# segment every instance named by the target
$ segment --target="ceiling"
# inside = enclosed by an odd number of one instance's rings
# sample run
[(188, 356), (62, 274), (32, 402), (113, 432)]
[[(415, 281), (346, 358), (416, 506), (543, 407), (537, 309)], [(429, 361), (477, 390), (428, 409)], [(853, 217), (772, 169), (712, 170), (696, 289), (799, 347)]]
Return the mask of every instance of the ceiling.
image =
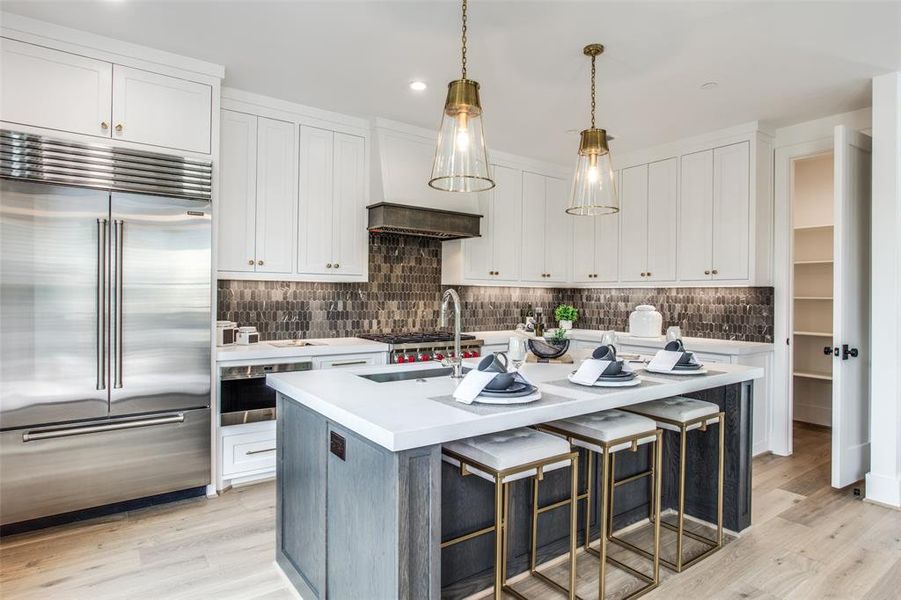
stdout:
[[(583, 44), (602, 41), (608, 50), (598, 61), (598, 124), (616, 137), (613, 152), (632, 150), (754, 120), (764, 120), (776, 127), (869, 106), (871, 76), (901, 69), (901, 2), (557, 2), (514, 2), (471, 0), (469, 8), (469, 76), (481, 83), (488, 147), (567, 165), (574, 160), (579, 130), (588, 126), (588, 59), (581, 54)], [(400, 2), (178, 1), (98, 0), (89, 2), (2, 1), (3, 10), (224, 65), (228, 86), (348, 114), (383, 117), (437, 129), (447, 81), (459, 78), (459, 3), (440, 1)], [(415, 78), (428, 83), (426, 92), (412, 92), (407, 85)], [(718, 82), (712, 89), (700, 89), (705, 82)]]

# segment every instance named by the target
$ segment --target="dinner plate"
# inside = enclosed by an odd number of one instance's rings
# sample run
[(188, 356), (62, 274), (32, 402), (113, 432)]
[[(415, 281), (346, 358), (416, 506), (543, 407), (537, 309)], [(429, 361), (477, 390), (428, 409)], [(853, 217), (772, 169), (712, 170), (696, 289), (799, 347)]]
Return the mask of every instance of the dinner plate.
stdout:
[(698, 369), (682, 369), (664, 370), (654, 369), (649, 366), (644, 369), (648, 372), (653, 373), (673, 375), (695, 375), (706, 374), (707, 370), (703, 367)]
[(633, 379), (621, 381), (606, 381), (598, 380), (591, 386), (589, 386), (573, 381), (573, 374), (568, 375), (568, 379), (571, 383), (585, 387), (631, 387), (639, 385), (641, 382), (641, 378), (637, 376)]
[(533, 402), (540, 399), (540, 395), (535, 396), (539, 388), (529, 385), (527, 389), (514, 394), (508, 393), (500, 393), (483, 390), (473, 402), (484, 404), (517, 404)]
[(704, 364), (696, 364), (680, 365), (678, 364), (673, 367), (674, 370), (695, 370), (703, 368)]
[(514, 381), (508, 388), (501, 390), (495, 390), (483, 389), (482, 394), (488, 394), (499, 397), (509, 396), (513, 396), (521, 394), (524, 392), (528, 393), (528, 391), (532, 386), (521, 381)]

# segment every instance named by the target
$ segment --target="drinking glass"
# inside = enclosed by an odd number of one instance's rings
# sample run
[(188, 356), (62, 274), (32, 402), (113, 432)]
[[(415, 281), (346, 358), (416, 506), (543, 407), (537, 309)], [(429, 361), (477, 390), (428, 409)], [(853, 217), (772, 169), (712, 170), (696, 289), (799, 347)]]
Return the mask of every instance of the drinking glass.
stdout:
[(669, 342), (681, 339), (682, 335), (680, 326), (669, 326), (666, 331), (666, 342)]
[(526, 339), (520, 336), (513, 336), (509, 338), (507, 356), (510, 360), (515, 370), (518, 370), (526, 359)]
[(601, 345), (607, 346), (616, 344), (616, 336), (614, 330), (609, 330), (603, 332), (601, 340)]

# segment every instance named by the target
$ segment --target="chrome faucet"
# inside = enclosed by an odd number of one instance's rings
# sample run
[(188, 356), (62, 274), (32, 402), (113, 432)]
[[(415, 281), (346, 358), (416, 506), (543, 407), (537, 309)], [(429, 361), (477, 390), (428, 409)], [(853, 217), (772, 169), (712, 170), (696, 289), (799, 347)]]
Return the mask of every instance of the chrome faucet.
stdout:
[(448, 305), (452, 299), (454, 303), (454, 349), (453, 356), (442, 359), (442, 366), (453, 366), (453, 372), (451, 376), (454, 378), (462, 378), (461, 329), (461, 301), (457, 292), (453, 289), (448, 288), (444, 293), (440, 310), (439, 326), (447, 327), (447, 313)]

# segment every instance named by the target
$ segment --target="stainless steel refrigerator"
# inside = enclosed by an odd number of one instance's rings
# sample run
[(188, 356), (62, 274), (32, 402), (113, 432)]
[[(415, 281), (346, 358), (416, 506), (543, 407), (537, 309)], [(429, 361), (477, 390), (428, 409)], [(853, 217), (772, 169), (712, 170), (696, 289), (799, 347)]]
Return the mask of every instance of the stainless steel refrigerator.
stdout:
[(211, 166), (208, 162), (94, 145), (83, 145), (2, 130), (0, 134), (0, 398), (0, 524), (4, 525), (207, 485), (210, 480), (211, 303)]

